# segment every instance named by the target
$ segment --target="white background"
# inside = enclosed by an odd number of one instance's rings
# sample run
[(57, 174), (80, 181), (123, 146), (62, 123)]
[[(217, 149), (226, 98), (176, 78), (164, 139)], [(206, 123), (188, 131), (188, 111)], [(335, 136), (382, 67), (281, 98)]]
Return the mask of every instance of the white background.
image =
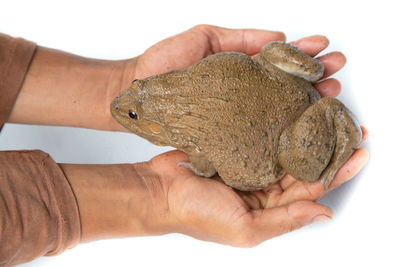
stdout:
[[(101, 241), (80, 245), (56, 257), (38, 259), (25, 266), (250, 266), (254, 265), (267, 266), (364, 266), (400, 266), (399, 251), (400, 230), (399, 209), (400, 197), (398, 193), (400, 182), (398, 153), (399, 107), (399, 29), (398, 9), (393, 1), (250, 1), (165, 1), (22, 1), (0, 0), (0, 32), (33, 40), (40, 45), (59, 49), (89, 57), (108, 59), (118, 59), (136, 56), (157, 41), (185, 30), (197, 24), (204, 23), (236, 28), (254, 28), (280, 30), (286, 33), (289, 41), (312, 34), (324, 34), (330, 38), (331, 44), (328, 51), (339, 50), (345, 53), (348, 59), (347, 66), (334, 76), (342, 81), (343, 91), (339, 97), (358, 117), (360, 122), (370, 130), (370, 137), (365, 146), (371, 153), (370, 162), (353, 180), (331, 192), (321, 202), (329, 206), (336, 215), (330, 222), (311, 225), (295, 232), (270, 240), (252, 249), (241, 249), (200, 241), (178, 234)], [(0, 135), (0, 149), (41, 149), (51, 154), (57, 162), (88, 163), (111, 163), (143, 161), (171, 148), (160, 148), (130, 134), (61, 127), (27, 126), (7, 124)]]

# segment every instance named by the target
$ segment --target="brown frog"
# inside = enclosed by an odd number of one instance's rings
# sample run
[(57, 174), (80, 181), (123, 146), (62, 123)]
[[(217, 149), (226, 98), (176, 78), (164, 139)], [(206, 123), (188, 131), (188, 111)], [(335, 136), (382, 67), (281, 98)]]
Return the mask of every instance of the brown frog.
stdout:
[(111, 113), (117, 121), (129, 130), (155, 144), (172, 146), (187, 153), (191, 161), (179, 163), (198, 175), (208, 177), (218, 174), (227, 185), (237, 189), (246, 191), (259, 190), (277, 181), (287, 172), (298, 180), (310, 182), (320, 179), (327, 189), (338, 169), (350, 156), (361, 140), (361, 133), (359, 125), (346, 107), (338, 99), (327, 97), (321, 99), (311, 83), (321, 78), (324, 68), (319, 61), (308, 56), (294, 46), (281, 42), (273, 42), (265, 45), (259, 55), (253, 58), (241, 53), (230, 52), (211, 55), (185, 70), (177, 70), (135, 81), (114, 100), (111, 106)]

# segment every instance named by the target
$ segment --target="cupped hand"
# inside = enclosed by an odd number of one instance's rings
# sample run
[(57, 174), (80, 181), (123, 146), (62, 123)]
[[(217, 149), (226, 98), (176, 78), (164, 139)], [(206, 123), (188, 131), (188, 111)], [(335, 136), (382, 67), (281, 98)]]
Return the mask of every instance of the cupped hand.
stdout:
[[(148, 49), (141, 55), (135, 59), (134, 69), (128, 72), (133, 72), (133, 76), (128, 77), (130, 80), (134, 78), (145, 78), (152, 75), (163, 73), (168, 71), (184, 69), (196, 63), (207, 56), (215, 53), (232, 51), (241, 52), (253, 56), (259, 53), (263, 45), (272, 41), (285, 41), (286, 37), (282, 32), (252, 29), (230, 29), (207, 25), (198, 25), (184, 32), (161, 41)], [(343, 67), (346, 61), (345, 56), (341, 53), (335, 51), (319, 57), (316, 57), (325, 65), (325, 71), (323, 77), (315, 85), (321, 96), (336, 96), (340, 93), (341, 85), (336, 79), (327, 77), (335, 73)], [(297, 46), (310, 56), (314, 57), (327, 47), (329, 43), (327, 37), (316, 35), (301, 39), (291, 43)]]
[[(184, 167), (178, 167), (177, 162), (189, 161), (185, 153), (178, 151), (171, 151), (153, 158), (150, 162), (151, 167), (160, 177), (163, 187), (173, 230), (201, 239), (237, 246), (247, 247), (256, 245), (263, 241), (317, 221), (323, 221), (332, 218), (332, 212), (329, 208), (315, 202), (327, 193), (320, 181), (308, 183), (298, 181), (286, 174), (280, 181), (261, 190), (253, 192), (241, 192), (224, 185), (217, 176), (212, 179), (198, 177)], [(150, 48), (137, 59), (135, 75), (140, 78), (176, 69), (184, 69), (213, 53), (228, 51), (239, 51), (254, 57), (265, 43), (272, 41), (285, 41), (284, 33), (260, 30), (234, 30), (206, 25), (200, 25), (178, 35), (164, 40)], [(333, 52), (317, 57), (324, 65), (325, 69), (323, 77), (313, 85), (322, 97), (328, 96), (335, 97), (340, 93), (341, 86), (338, 80), (328, 77), (344, 67), (346, 59), (341, 52)], [(334, 188), (353, 177), (367, 161), (369, 156), (367, 150), (358, 148), (339, 170), (329, 188)], [(329, 42), (325, 36), (315, 35), (292, 42), (310, 56), (315, 57), (328, 46)], [(362, 126), (363, 142), (367, 137), (367, 130)]]
[(196, 63), (207, 56), (215, 53), (227, 51), (233, 51), (242, 52), (249, 55), (254, 55), (258, 53), (263, 45), (272, 41), (285, 41), (285, 35), (280, 32), (262, 30), (246, 29), (236, 30), (207, 25), (198, 25), (184, 32), (166, 39), (152, 46), (137, 58), (135, 73), (135, 78), (144, 78), (156, 74), (164, 73), (168, 71), (184, 69)]
[[(219, 177), (205, 178), (197, 176), (184, 167), (179, 167), (177, 162), (188, 161), (188, 157), (185, 153), (176, 150), (164, 153), (150, 160), (150, 166), (160, 179), (163, 189), (163, 193), (168, 212), (169, 232), (179, 232), (203, 240), (216, 242), (233, 246), (244, 247), (252, 247), (266, 240), (294, 230), (314, 222), (324, 221), (332, 218), (332, 211), (327, 207), (315, 202), (327, 193), (319, 181), (311, 183), (299, 182), (287, 174), (282, 180), (259, 191), (249, 192), (243, 192), (232, 189), (221, 182)], [(368, 159), (368, 151), (358, 148), (354, 154), (338, 172), (330, 187), (334, 188), (353, 177), (365, 163)]]

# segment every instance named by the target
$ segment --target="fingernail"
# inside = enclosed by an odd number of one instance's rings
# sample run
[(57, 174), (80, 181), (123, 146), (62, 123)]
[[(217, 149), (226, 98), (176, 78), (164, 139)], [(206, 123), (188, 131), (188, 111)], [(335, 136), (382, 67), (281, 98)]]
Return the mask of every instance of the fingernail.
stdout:
[(286, 41), (286, 36), (283, 32), (279, 31), (275, 31), (276, 34), (280, 36), (279, 37), (278, 39), (285, 41)]
[(367, 140), (369, 136), (369, 132), (367, 128), (365, 126), (361, 125), (360, 127), (362, 131), (363, 137), (362, 135), (362, 140), (361, 144)]
[(326, 215), (318, 215), (316, 216), (312, 219), (312, 223), (317, 222), (322, 222), (327, 221), (331, 219), (332, 218)]

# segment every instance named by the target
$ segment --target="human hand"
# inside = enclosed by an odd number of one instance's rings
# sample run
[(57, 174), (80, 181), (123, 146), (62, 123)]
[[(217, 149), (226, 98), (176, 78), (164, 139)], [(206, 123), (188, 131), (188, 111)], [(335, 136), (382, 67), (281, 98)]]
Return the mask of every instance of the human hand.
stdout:
[[(135, 58), (133, 63), (126, 65), (131, 69), (126, 72), (130, 73), (127, 83), (134, 78), (144, 78), (153, 75), (175, 70), (184, 69), (194, 64), (209, 55), (220, 52), (232, 51), (241, 52), (253, 56), (259, 53), (263, 45), (272, 41), (286, 41), (285, 33), (265, 30), (245, 29), (234, 30), (208, 25), (198, 25), (184, 32), (161, 41), (148, 49), (141, 55)], [(340, 83), (334, 78), (326, 79), (344, 66), (346, 59), (342, 53), (338, 52), (333, 52), (317, 58), (325, 65), (325, 71), (323, 76), (319, 82), (315, 83), (315, 87), (322, 96), (337, 96), (340, 91)], [(292, 43), (297, 46), (310, 56), (314, 57), (328, 46), (329, 42), (327, 37), (317, 35), (304, 38)]]
[[(177, 162), (188, 161), (187, 155), (180, 151), (171, 151), (153, 158), (150, 162), (151, 169), (158, 175), (167, 208), (168, 231), (182, 233), (203, 240), (211, 241), (241, 247), (252, 247), (266, 240), (294, 230), (314, 222), (329, 220), (333, 216), (330, 208), (314, 202), (326, 194), (324, 187), (319, 181), (311, 183), (300, 182), (288, 175), (276, 183), (258, 191), (250, 192), (243, 192), (235, 190), (222, 183), (218, 177), (210, 178), (205, 178), (197, 176), (184, 167), (178, 167)], [(331, 184), (330, 189), (337, 187), (354, 176), (368, 160), (368, 152), (363, 149), (357, 149), (353, 155), (337, 173), (335, 178)]]
[(263, 45), (272, 41), (284, 41), (285, 37), (284, 33), (264, 30), (244, 29), (236, 30), (223, 28), (209, 25), (198, 25), (184, 32), (161, 41), (148, 49), (141, 55), (137, 57), (134, 72), (135, 78), (144, 78), (153, 75), (175, 70), (184, 69), (196, 63), (207, 56), (215, 53), (227, 51), (233, 51), (242, 52), (251, 56), (257, 54)]

